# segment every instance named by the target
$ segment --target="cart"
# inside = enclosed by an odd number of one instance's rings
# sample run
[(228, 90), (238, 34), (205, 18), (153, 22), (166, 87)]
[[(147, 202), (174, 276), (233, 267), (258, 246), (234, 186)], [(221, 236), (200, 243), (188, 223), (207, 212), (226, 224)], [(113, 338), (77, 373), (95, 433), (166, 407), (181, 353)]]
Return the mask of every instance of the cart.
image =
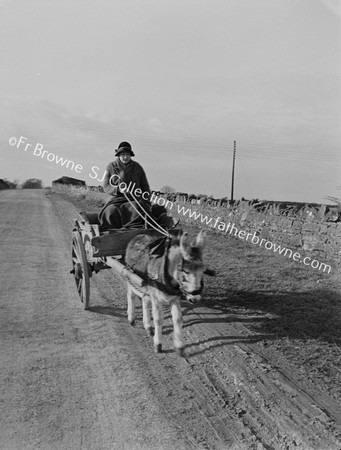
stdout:
[(125, 263), (125, 254), (128, 243), (136, 236), (140, 234), (147, 234), (156, 238), (163, 237), (162, 230), (167, 231), (175, 226), (171, 217), (166, 217), (167, 228), (148, 228), (147, 220), (144, 228), (132, 228), (110, 229), (102, 230), (98, 220), (98, 212), (83, 212), (79, 212), (80, 218), (75, 220), (74, 227), (72, 233), (72, 270), (69, 272), (74, 275), (77, 290), (85, 310), (89, 309), (90, 303), (90, 278), (101, 270), (113, 268), (118, 273), (126, 277), (137, 287), (143, 288), (147, 282), (133, 272)]

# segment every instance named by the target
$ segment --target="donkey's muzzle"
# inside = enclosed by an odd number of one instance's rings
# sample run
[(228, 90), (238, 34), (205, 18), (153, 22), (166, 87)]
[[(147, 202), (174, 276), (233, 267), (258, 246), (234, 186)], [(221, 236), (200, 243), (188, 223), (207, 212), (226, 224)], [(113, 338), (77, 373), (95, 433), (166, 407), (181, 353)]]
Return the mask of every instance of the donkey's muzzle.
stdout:
[(192, 304), (194, 304), (200, 302), (202, 297), (201, 296), (200, 294), (192, 295), (194, 294), (187, 294), (186, 296), (186, 300), (190, 302)]

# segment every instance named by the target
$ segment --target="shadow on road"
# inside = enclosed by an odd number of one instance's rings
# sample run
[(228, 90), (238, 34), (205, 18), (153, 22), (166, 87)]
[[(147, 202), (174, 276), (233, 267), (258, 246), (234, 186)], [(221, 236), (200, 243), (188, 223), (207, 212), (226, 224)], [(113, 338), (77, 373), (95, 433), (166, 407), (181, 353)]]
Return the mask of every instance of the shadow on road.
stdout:
[(92, 306), (94, 307), (89, 307), (88, 311), (99, 314), (112, 316), (127, 319), (126, 311), (124, 308), (120, 308), (112, 306)]
[(270, 336), (274, 339), (285, 337), (292, 339), (316, 339), (335, 344), (341, 345), (341, 295), (336, 291), (324, 289), (320, 289), (308, 292), (264, 291), (253, 292), (231, 291), (227, 298), (214, 299), (213, 292), (207, 292), (204, 305), (220, 314), (227, 315), (229, 321), (242, 322), (253, 331)]

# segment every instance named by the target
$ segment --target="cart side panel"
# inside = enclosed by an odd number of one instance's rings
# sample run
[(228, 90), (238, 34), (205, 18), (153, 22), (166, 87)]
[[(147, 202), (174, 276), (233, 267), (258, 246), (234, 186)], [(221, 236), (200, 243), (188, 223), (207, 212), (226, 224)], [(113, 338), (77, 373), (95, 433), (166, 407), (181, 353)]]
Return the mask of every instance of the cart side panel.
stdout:
[(126, 250), (127, 246), (131, 239), (140, 234), (147, 234), (153, 236), (157, 238), (162, 235), (158, 232), (153, 230), (140, 228), (142, 229), (124, 230), (114, 230), (107, 233), (103, 233), (99, 236), (92, 238), (91, 243), (94, 249), (93, 254), (94, 257), (110, 256), (119, 255), (125, 255)]

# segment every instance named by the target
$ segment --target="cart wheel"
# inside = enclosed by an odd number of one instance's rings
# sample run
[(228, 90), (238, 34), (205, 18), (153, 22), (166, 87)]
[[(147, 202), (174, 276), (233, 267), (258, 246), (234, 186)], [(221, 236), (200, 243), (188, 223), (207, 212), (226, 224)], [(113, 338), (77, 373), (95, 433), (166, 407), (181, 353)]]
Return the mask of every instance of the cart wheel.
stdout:
[(88, 264), (84, 247), (81, 235), (78, 231), (73, 231), (72, 248), (72, 260), (73, 268), (72, 273), (74, 273), (77, 290), (82, 302), (84, 303), (84, 308), (86, 311), (89, 307), (90, 293), (90, 288), (89, 271)]

